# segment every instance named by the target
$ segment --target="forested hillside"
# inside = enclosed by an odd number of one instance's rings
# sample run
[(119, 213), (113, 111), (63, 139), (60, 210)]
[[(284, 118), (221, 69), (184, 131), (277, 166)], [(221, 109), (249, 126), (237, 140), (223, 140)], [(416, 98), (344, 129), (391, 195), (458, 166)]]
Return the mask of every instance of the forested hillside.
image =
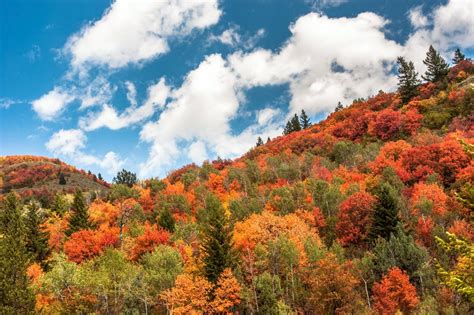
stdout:
[[(458, 51), (451, 69), (432, 47), (427, 55), (428, 70), (420, 81), (412, 63), (399, 58), (399, 89), (392, 93), (381, 92), (367, 99), (360, 99), (346, 107), (340, 105), (324, 121), (312, 125), (304, 112), (289, 121), (282, 136), (264, 142), (259, 138), (256, 147), (237, 160), (221, 160), (183, 167), (163, 179), (153, 178), (139, 182), (134, 174), (123, 170), (103, 196), (93, 191), (109, 185), (88, 174), (81, 174), (91, 183), (72, 190), (57, 189), (60, 174), (70, 174), (65, 178), (69, 184), (78, 173), (57, 160), (49, 160), (29, 157), (2, 158), (3, 188), (16, 188), (18, 193), (3, 194), (1, 228), (2, 312), (77, 313), (117, 314), (127, 313), (188, 314), (198, 313), (281, 314), (413, 314), (467, 314), (474, 311), (474, 233), (473, 228), (474, 180), (474, 64)], [(28, 198), (20, 191), (25, 187), (40, 187), (54, 193), (52, 198)]]

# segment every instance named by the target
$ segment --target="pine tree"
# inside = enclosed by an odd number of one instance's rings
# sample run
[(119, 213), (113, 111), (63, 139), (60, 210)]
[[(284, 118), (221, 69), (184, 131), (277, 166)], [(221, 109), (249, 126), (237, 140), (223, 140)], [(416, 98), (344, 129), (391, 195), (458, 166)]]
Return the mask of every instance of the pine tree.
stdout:
[(59, 185), (65, 185), (67, 184), (65, 176), (63, 173), (60, 173), (59, 176)]
[(378, 201), (375, 208), (372, 226), (369, 235), (369, 239), (375, 241), (379, 237), (386, 239), (390, 238), (391, 233), (394, 233), (399, 222), (398, 213), (398, 207), (395, 190), (390, 184), (385, 183), (380, 186), (377, 193)]
[(398, 78), (399, 82), (398, 83), (399, 91), (401, 98), (404, 103), (408, 102), (411, 98), (417, 95), (417, 88), (420, 83), (418, 79), (418, 74), (415, 70), (414, 65), (412, 61), (408, 62), (402, 57), (398, 57), (397, 61), (398, 65)]
[(258, 147), (264, 144), (263, 141), (260, 136), (259, 136), (257, 140), (256, 147)]
[(65, 234), (68, 236), (77, 231), (90, 228), (89, 218), (88, 214), (88, 210), (82, 192), (78, 191), (74, 194), (74, 199), (71, 210), (72, 214), (70, 218), (69, 223), (68, 229)]
[(113, 178), (113, 182), (116, 184), (123, 184), (129, 186), (127, 187), (131, 187), (138, 182), (138, 179), (135, 173), (133, 173), (124, 169), (121, 170), (121, 171), (117, 173), (117, 176)]
[(293, 132), (292, 122), (293, 121), (289, 120), (286, 125), (283, 132), (283, 135), (287, 135), (291, 133), (292, 132)]
[(458, 47), (455, 51), (453, 60), (452, 60), (454, 64), (457, 64), (462, 61), (465, 60), (465, 55), (461, 52), (459, 48)]
[(202, 224), (202, 243), (201, 247), (203, 254), (204, 274), (209, 281), (215, 283), (224, 269), (232, 267), (233, 257), (231, 240), (232, 238), (232, 230), (229, 224), (225, 211), (217, 197), (213, 195), (209, 195), (205, 201), (206, 209)]
[(292, 132), (296, 131), (300, 131), (302, 128), (300, 122), (300, 120), (297, 114), (294, 114), (293, 118), (291, 120)]
[(434, 48), (431, 44), (423, 62), (427, 67), (427, 69), (424, 76), (422, 76), (423, 79), (430, 82), (436, 82), (440, 80), (446, 76), (449, 70), (449, 66), (446, 62)]
[(98, 179), (102, 181), (103, 181), (103, 177), (102, 177), (101, 173), (98, 173)]
[(159, 216), (158, 221), (159, 226), (168, 231), (172, 233), (174, 232), (175, 228), (175, 220), (171, 212), (168, 208), (169, 207), (164, 207)]
[(37, 213), (38, 209), (37, 204), (33, 202), (29, 205), (27, 215), (25, 221), (27, 238), (26, 239), (26, 247), (31, 256), (32, 261), (37, 261), (35, 262), (42, 263), (46, 259), (49, 253), (49, 246), (48, 241), (49, 237), (47, 232), (41, 230), (41, 220)]
[(310, 127), (311, 125), (310, 119), (309, 118), (305, 112), (304, 110), (301, 111), (300, 122), (301, 128), (306, 129)]
[(272, 142), (271, 141), (270, 137), (267, 137), (267, 139), (266, 143)]
[(335, 109), (335, 112), (337, 112), (343, 109), (344, 108), (341, 102), (339, 101)]
[(24, 223), (21, 215), (19, 202), (14, 194), (10, 192), (0, 206), (0, 271), (0, 314), (26, 314), (33, 313), (34, 307), (34, 296), (29, 287), (29, 283), (26, 272), (29, 261), (25, 242), (26, 236)]

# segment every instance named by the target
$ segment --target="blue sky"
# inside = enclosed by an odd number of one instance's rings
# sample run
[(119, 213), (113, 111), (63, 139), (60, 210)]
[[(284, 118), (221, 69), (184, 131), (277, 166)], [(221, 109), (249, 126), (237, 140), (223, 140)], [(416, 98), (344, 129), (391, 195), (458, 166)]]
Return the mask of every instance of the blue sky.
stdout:
[(419, 73), (424, 71), (422, 60), (428, 46), (432, 44), (448, 58), (457, 46), (469, 56), (474, 56), (474, 4), (471, 0), (419, 1), (360, 0), (284, 1), (228, 1), (206, 0), (160, 2), (120, 0), (114, 1), (84, 0), (12, 1), (0, 1), (0, 155), (24, 154), (56, 156), (81, 168), (99, 173), (109, 180), (122, 167), (138, 173), (141, 177), (164, 176), (171, 170), (191, 162), (201, 163), (207, 159), (236, 157), (248, 150), (259, 136), (265, 139), (281, 134), (282, 126), (289, 114), (305, 109), (315, 121), (323, 118), (341, 101), (347, 105), (352, 99), (374, 94), (381, 89), (389, 91), (395, 89), (394, 62), (398, 54), (414, 61)]

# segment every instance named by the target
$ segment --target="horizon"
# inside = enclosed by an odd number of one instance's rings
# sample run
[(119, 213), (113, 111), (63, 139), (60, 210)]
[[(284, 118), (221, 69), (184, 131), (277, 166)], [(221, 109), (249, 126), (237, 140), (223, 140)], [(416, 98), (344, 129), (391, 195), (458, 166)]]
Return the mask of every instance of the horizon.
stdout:
[(206, 160), (236, 158), (254, 146), (259, 136), (263, 139), (280, 135), (289, 116), (305, 109), (314, 123), (323, 119), (341, 102), (347, 106), (355, 99), (375, 95), (380, 88), (388, 92), (396, 90), (396, 57), (403, 56), (414, 63), (420, 75), (425, 71), (422, 61), (431, 43), (450, 63), (454, 49), (459, 48), (470, 58), (474, 58), (474, 34), (473, 3), (467, 0), (433, 1), (399, 1), (396, 8), (383, 1), (352, 1), (348, 0), (300, 1), (276, 4), (268, 1), (232, 2), (228, 1), (174, 2), (167, 8), (157, 2), (125, 8), (127, 0), (112, 1), (77, 1), (65, 3), (50, 1), (5, 1), (0, 4), (2, 24), (0, 66), (4, 72), (0, 79), (0, 155), (38, 155), (58, 158), (79, 168), (101, 174), (109, 181), (122, 168), (135, 172), (140, 178), (163, 177), (170, 171), (190, 163), (200, 164)]

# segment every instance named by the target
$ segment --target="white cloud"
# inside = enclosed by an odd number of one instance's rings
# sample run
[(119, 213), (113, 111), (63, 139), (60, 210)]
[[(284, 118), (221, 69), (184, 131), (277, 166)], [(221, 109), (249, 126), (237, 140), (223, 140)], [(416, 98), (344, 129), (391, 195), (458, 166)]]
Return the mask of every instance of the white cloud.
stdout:
[(85, 109), (97, 105), (101, 105), (110, 101), (116, 88), (112, 86), (108, 80), (103, 76), (98, 76), (91, 82), (79, 88), (80, 92), (76, 92), (76, 97), (80, 99), (81, 103), (80, 109)]
[(115, 174), (122, 166), (126, 162), (121, 160), (117, 154), (111, 151), (105, 154), (106, 155), (102, 158), (87, 154), (83, 152), (87, 138), (83, 131), (79, 129), (72, 129), (66, 130), (62, 129), (53, 134), (49, 141), (46, 144), (47, 149), (56, 156), (63, 156), (71, 159), (76, 163), (83, 165), (96, 165), (100, 167), (110, 174)]
[(131, 104), (126, 110), (119, 114), (117, 112), (114, 107), (108, 104), (103, 104), (101, 110), (98, 112), (92, 112), (87, 116), (81, 118), (79, 122), (80, 127), (87, 131), (95, 130), (102, 127), (106, 127), (110, 129), (115, 130), (127, 127), (133, 125), (151, 117), (154, 113), (157, 107), (163, 107), (171, 92), (170, 87), (166, 85), (164, 78), (161, 78), (159, 82), (153, 85), (148, 88), (148, 97), (142, 106), (137, 107), (136, 94), (136, 89), (132, 82), (127, 82), (126, 85), (128, 90), (127, 97)]
[(258, 111), (257, 114), (257, 121), (258, 125), (264, 126), (265, 125), (272, 121), (273, 119), (279, 115), (280, 115), (281, 111), (279, 109), (271, 108), (265, 108), (263, 109)]
[(201, 141), (197, 141), (192, 143), (189, 147), (188, 155), (189, 159), (198, 165), (202, 164), (204, 161), (208, 159), (208, 157), (205, 143)]
[(422, 11), (422, 5), (414, 7), (408, 13), (409, 18), (412, 25), (415, 29), (427, 26), (429, 22), (427, 16), (424, 15)]
[(321, 9), (327, 7), (336, 7), (348, 1), (349, 0), (306, 0), (306, 2), (310, 4), (310, 6), (314, 9)]
[(256, 44), (259, 40), (265, 36), (265, 29), (261, 28), (256, 33), (252, 35), (248, 34), (243, 35), (239, 34), (239, 27), (234, 25), (229, 28), (225, 30), (219, 35), (211, 35), (208, 41), (213, 42), (217, 41), (223, 44), (233, 47), (240, 47), (245, 49), (249, 49), (254, 48)]
[(168, 42), (171, 37), (189, 34), (193, 29), (203, 29), (218, 22), (221, 13), (216, 0), (204, 0), (182, 1), (178, 0), (162, 1), (130, 0), (116, 0), (105, 13), (101, 19), (84, 27), (81, 31), (70, 38), (64, 50), (72, 56), (72, 66), (79, 70), (86, 64), (105, 65), (111, 68), (119, 68), (131, 64), (139, 63), (156, 57), (169, 50)]
[(51, 120), (55, 118), (62, 112), (66, 105), (73, 101), (75, 97), (68, 92), (63, 90), (59, 87), (55, 87), (55, 88), (46, 94), (35, 100), (31, 103), (34, 109), (42, 120)]

